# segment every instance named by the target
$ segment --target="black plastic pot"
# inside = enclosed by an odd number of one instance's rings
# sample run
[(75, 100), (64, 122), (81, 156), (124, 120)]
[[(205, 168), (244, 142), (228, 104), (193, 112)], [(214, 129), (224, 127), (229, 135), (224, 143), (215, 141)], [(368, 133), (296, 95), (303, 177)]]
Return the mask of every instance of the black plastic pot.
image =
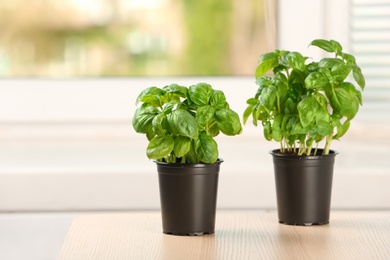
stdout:
[(157, 166), (159, 181), (161, 208), (163, 229), (163, 233), (175, 235), (190, 236), (209, 234), (214, 234), (217, 199), (218, 179), (220, 164), (224, 161), (220, 159), (215, 164), (176, 164), (157, 162)]
[(282, 154), (277, 150), (270, 151), (273, 157), (278, 211), (279, 223), (291, 225), (302, 225), (306, 226), (315, 225), (323, 225), (329, 223), (333, 174), (334, 159), (338, 152), (330, 151), (328, 155), (321, 155), (322, 150), (318, 149), (318, 155), (312, 156), (300, 156), (289, 154)]

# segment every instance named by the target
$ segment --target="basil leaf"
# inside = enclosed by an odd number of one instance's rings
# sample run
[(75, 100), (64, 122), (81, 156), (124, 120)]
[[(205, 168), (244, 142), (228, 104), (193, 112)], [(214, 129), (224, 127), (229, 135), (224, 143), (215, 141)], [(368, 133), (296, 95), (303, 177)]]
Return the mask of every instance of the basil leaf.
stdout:
[(192, 102), (199, 106), (208, 105), (209, 103), (209, 101), (213, 93), (213, 89), (212, 88), (209, 84), (203, 83), (199, 83), (190, 87), (189, 88), (188, 94)]
[(301, 122), (297, 121), (292, 127), (292, 128), (290, 132), (291, 135), (299, 135), (303, 134), (304, 135), (308, 132), (309, 128), (307, 127), (303, 127)]
[(217, 108), (228, 108), (229, 106), (227, 102), (226, 103), (226, 98), (223, 92), (219, 90), (214, 90), (212, 95), (210, 99), (210, 105)]
[(208, 124), (212, 126), (207, 129), (207, 134), (212, 137), (214, 137), (218, 135), (219, 135), (220, 131), (218, 125), (215, 120), (213, 120)]
[(306, 59), (300, 53), (296, 52), (287, 52), (286, 54), (281, 57), (281, 62), (286, 66), (290, 67), (299, 71), (305, 71), (306, 69), (305, 61)]
[(332, 107), (335, 111), (346, 117), (350, 120), (355, 116), (358, 110), (358, 108), (359, 104), (357, 99), (353, 98), (352, 99), (346, 89), (339, 87), (335, 88), (334, 87), (334, 91), (331, 91), (328, 95), (329, 100)]
[(326, 68), (330, 69), (335, 66), (337, 65), (344, 64), (344, 63), (341, 59), (335, 58), (324, 58), (318, 63), (318, 67)]
[(329, 41), (320, 39), (315, 39), (317, 40), (313, 40), (309, 45), (316, 46), (328, 52), (334, 52), (336, 51), (333, 44)]
[(254, 105), (249, 105), (245, 110), (243, 114), (243, 123), (246, 124), (247, 120), (252, 113), (253, 111)]
[(159, 88), (153, 86), (145, 89), (140, 93), (136, 100), (136, 105), (138, 105), (140, 101), (141, 102), (155, 106), (160, 106), (161, 104), (161, 96), (163, 96), (165, 92)]
[(331, 40), (329, 41), (331, 45), (332, 43), (333, 49), (334, 49), (336, 53), (341, 54), (342, 48), (341, 44), (338, 42), (334, 40)]
[(337, 126), (337, 132), (335, 136), (333, 136), (334, 139), (338, 139), (342, 137), (348, 130), (350, 126), (350, 122), (348, 119), (344, 124)]
[(156, 107), (152, 107), (145, 105), (143, 105), (136, 110), (132, 120), (132, 124), (134, 129), (137, 133), (145, 133), (145, 134), (152, 131), (152, 122), (154, 118), (159, 112), (157, 108)]
[(277, 96), (277, 90), (275, 86), (271, 85), (266, 88), (264, 88), (261, 94), (260, 98), (260, 102), (262, 105), (270, 110), (273, 110)]
[(178, 157), (182, 157), (190, 151), (191, 145), (191, 140), (189, 137), (179, 136), (175, 138), (174, 143), (174, 148), (173, 150), (177, 158)]
[(183, 86), (176, 84), (171, 84), (164, 87), (163, 86), (163, 91), (167, 92), (165, 93), (170, 93), (177, 94), (181, 97), (185, 98), (187, 95), (187, 88)]
[(306, 77), (305, 81), (305, 85), (307, 89), (318, 89), (320, 90), (329, 83), (329, 82), (326, 76), (319, 72), (312, 72)]
[(333, 129), (332, 125), (328, 122), (324, 121), (320, 121), (316, 123), (313, 129), (315, 130), (315, 132), (322, 136), (326, 136), (332, 133)]
[(147, 151), (146, 153), (148, 158), (151, 159), (160, 159), (170, 154), (172, 151), (174, 147), (174, 140), (172, 136), (155, 136), (150, 142), (147, 147)]
[(154, 132), (158, 135), (165, 135), (165, 131), (164, 122), (166, 119), (166, 115), (162, 113), (156, 115), (152, 121), (152, 127)]
[(240, 121), (240, 119), (237, 113), (230, 109), (221, 109), (216, 111), (215, 116), (217, 124), (221, 132), (227, 135), (236, 135), (240, 133), (241, 133), (242, 129)]
[(279, 57), (277, 53), (273, 52), (268, 52), (270, 53), (266, 53), (260, 56), (257, 68), (256, 67), (255, 76), (257, 80), (259, 78), (274, 67), (278, 65), (279, 61), (278, 62)]
[(192, 140), (190, 144), (190, 149), (188, 153), (186, 153), (184, 157), (185, 157), (185, 162), (188, 163), (199, 163), (199, 162), (195, 149), (195, 140)]
[(340, 64), (335, 66), (331, 68), (331, 73), (334, 79), (338, 82), (343, 82), (348, 76), (351, 71), (351, 67), (344, 64)]
[(281, 130), (282, 120), (283, 119), (282, 115), (277, 115), (274, 119), (274, 120), (271, 126), (272, 128), (272, 137), (275, 141), (280, 142), (282, 139), (282, 128)]
[(314, 97), (307, 97), (302, 100), (302, 101), (298, 103), (298, 110), (300, 121), (301, 122), (303, 127), (307, 127), (308, 126), (314, 121), (317, 114), (321, 107), (320, 105)]
[(196, 116), (196, 121), (198, 125), (199, 126), (203, 128), (214, 116), (216, 110), (215, 109), (215, 108), (209, 105), (204, 105), (206, 106), (199, 107)]
[(365, 79), (362, 73), (360, 68), (356, 66), (356, 67), (353, 68), (353, 76), (355, 80), (361, 88), (363, 90), (364, 90), (365, 84)]
[(197, 123), (194, 116), (190, 113), (187, 111), (182, 109), (178, 109), (167, 115), (167, 122), (169, 126), (169, 128), (172, 132), (174, 134), (190, 137), (190, 138), (195, 139), (198, 137), (198, 128)]
[(202, 132), (199, 136), (198, 140), (196, 142), (196, 153), (198, 156), (200, 161), (204, 163), (213, 163), (217, 161), (218, 157), (218, 146), (214, 139), (210, 136), (207, 135), (203, 133)]
[(263, 127), (263, 134), (265, 138), (265, 139), (269, 141), (272, 140), (272, 129), (271, 124), (270, 122), (266, 122)]

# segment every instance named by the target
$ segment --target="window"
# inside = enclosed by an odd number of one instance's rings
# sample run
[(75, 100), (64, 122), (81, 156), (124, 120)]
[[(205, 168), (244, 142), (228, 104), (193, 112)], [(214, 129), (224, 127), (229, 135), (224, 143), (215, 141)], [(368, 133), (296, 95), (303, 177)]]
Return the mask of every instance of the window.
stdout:
[(372, 107), (372, 116), (376, 118), (384, 118), (389, 119), (390, 102), (390, 10), (390, 2), (381, 0), (367, 1), (369, 0), (353, 0), (351, 3), (351, 19), (350, 23), (351, 33), (350, 43), (352, 52), (356, 54), (356, 57), (360, 63), (366, 76), (367, 85), (369, 89), (364, 102), (369, 102)]

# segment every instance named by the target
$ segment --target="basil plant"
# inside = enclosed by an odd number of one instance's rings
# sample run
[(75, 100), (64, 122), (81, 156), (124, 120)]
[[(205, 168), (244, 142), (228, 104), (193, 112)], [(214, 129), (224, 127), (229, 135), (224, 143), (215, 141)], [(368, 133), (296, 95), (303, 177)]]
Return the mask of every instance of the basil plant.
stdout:
[(188, 88), (177, 84), (173, 84), (160, 88), (154, 86), (147, 88), (140, 93), (136, 101), (136, 105), (142, 104), (137, 109), (134, 115), (132, 123), (135, 130), (138, 133), (146, 134), (149, 141), (146, 152), (148, 158), (169, 163), (203, 163), (210, 164), (218, 161), (218, 146), (214, 138), (221, 132), (226, 135), (232, 136), (242, 133), (242, 128), (240, 119), (237, 113), (230, 109), (223, 92), (219, 90), (214, 90), (209, 84), (203, 83), (199, 83)]
[[(342, 52), (342, 47), (337, 41), (317, 39), (311, 42), (309, 46), (316, 46), (329, 53), (333, 54), (316, 62), (304, 57), (301, 53), (279, 50), (261, 55), (255, 73), (256, 83), (259, 87), (254, 97), (247, 100), (248, 106), (243, 115), (244, 124), (251, 115), (255, 126), (260, 121), (263, 127), (263, 134), (266, 139), (280, 142), (280, 153), (294, 153), (300, 155), (308, 155), (317, 154), (318, 144), (325, 139), (325, 146), (322, 150), (322, 154), (329, 154), (330, 147), (332, 140), (341, 138), (347, 131), (350, 125), (350, 121), (355, 117), (362, 102), (362, 92), (365, 86), (365, 79), (353, 55)], [(265, 74), (270, 70), (274, 73), (271, 77)], [(355, 82), (349, 82), (353, 78)]]

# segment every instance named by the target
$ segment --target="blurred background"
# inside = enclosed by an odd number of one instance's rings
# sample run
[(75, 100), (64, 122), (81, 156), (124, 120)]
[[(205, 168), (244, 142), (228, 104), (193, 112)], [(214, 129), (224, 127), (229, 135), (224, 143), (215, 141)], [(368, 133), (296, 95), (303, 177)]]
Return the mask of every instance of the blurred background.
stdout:
[[(159, 211), (159, 195), (155, 164), (146, 158), (145, 151), (147, 143), (146, 137), (135, 133), (131, 125), (137, 95), (143, 88), (177, 83), (188, 86), (201, 82), (210, 83), (214, 88), (223, 90), (231, 107), (241, 115), (246, 107), (246, 99), (252, 96), (257, 90), (253, 74), (260, 54), (277, 48), (298, 51), (311, 58), (322, 58), (324, 54), (308, 45), (315, 38), (335, 39), (343, 45), (344, 51), (354, 54), (366, 77), (366, 88), (363, 94), (364, 103), (343, 140), (333, 142), (332, 148), (340, 152), (336, 159), (332, 200), (332, 210), (390, 210), (390, 204), (390, 4), (389, 0), (213, 0), (78, 0), (1, 0), (0, 5), (0, 259), (55, 259), (74, 216), (92, 212), (154, 210)], [(279, 144), (264, 141), (261, 129), (247, 124), (241, 136), (217, 138), (220, 154), (224, 161), (221, 168), (218, 196), (218, 210), (276, 210), (272, 160), (268, 152)]]
[(251, 75), (259, 53), (274, 49), (274, 40), (267, 35), (265, 1), (247, 0), (212, 1), (206, 0), (193, 1), (189, 0), (67, 0), (36, 0), (27, 2), (23, 0), (3, 0), (0, 4), (0, 76), (12, 77), (17, 76), (71, 77), (88, 76), (132, 76), (225, 75)]

